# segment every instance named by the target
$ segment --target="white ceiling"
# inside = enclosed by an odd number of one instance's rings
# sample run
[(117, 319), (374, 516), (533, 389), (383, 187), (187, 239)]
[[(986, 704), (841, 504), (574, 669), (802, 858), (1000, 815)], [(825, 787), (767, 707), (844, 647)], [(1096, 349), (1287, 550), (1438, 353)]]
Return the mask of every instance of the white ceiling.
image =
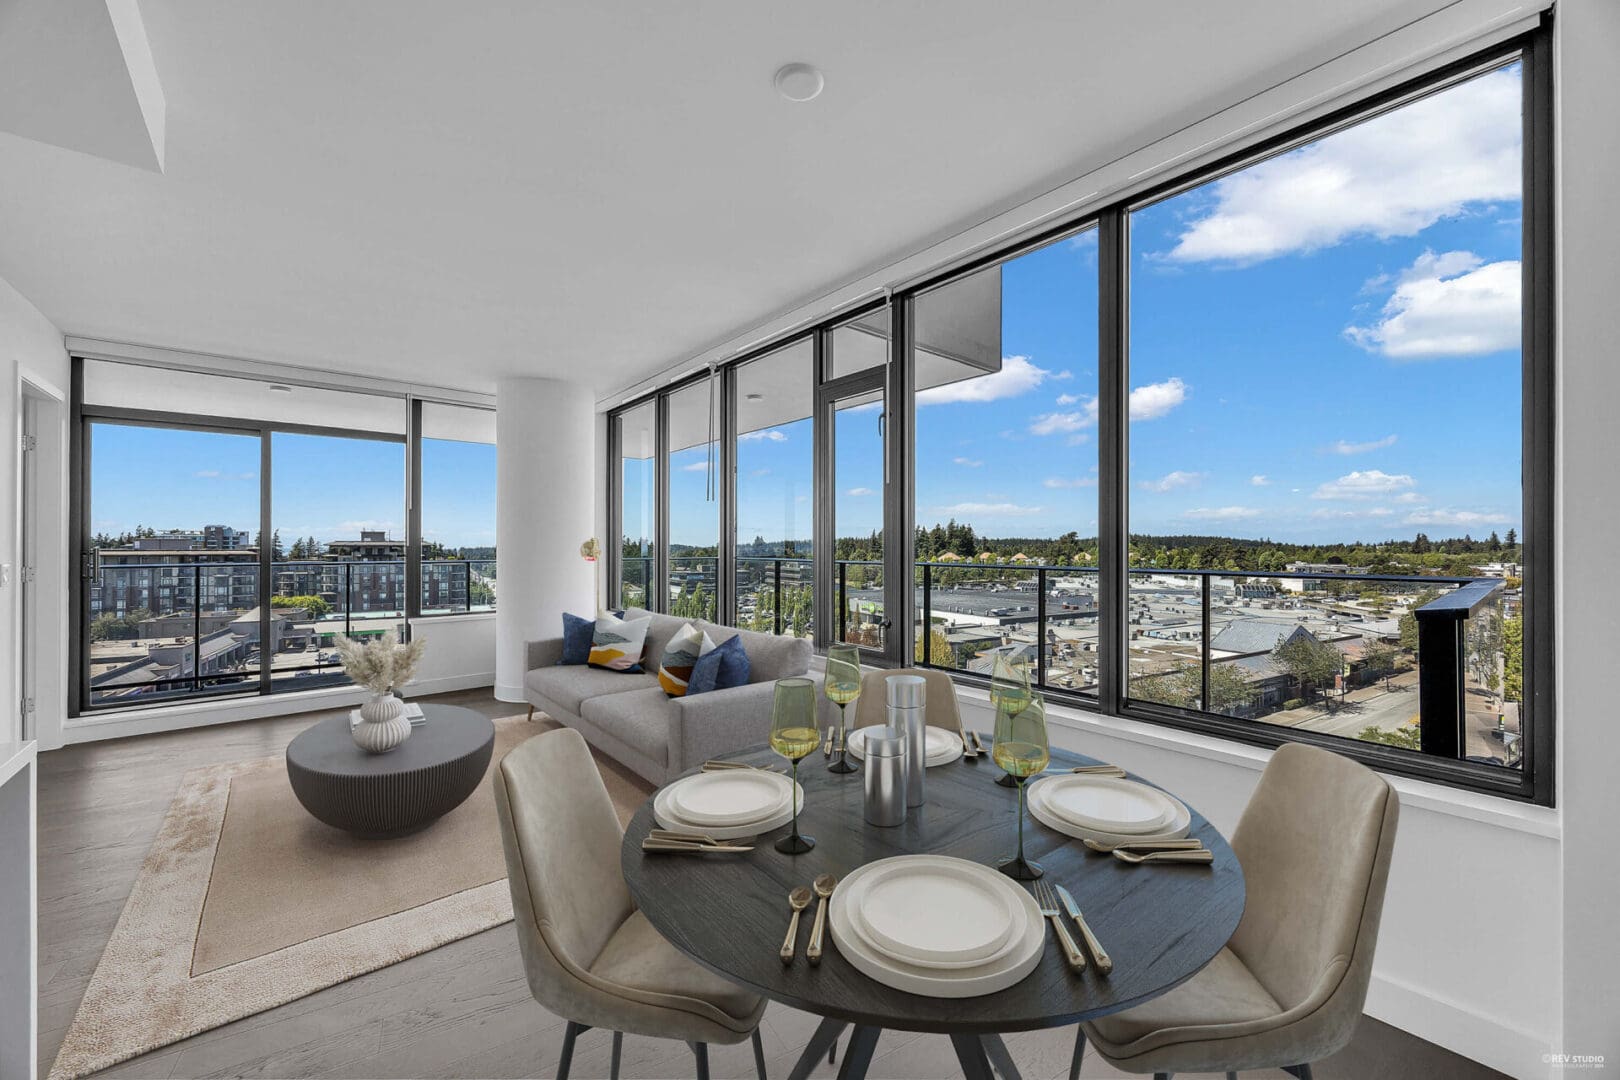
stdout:
[[(0, 133), (0, 273), (69, 333), (487, 390), (501, 374), (577, 377), (604, 394), (1329, 58), (1447, 4), (1446, 0), (1093, 2), (688, 2), (454, 3), (392, 0), (140, 0), (167, 112), (165, 172), (159, 173)], [(818, 64), (828, 83), (816, 102), (789, 104), (772, 91), (773, 70), (792, 59)]]

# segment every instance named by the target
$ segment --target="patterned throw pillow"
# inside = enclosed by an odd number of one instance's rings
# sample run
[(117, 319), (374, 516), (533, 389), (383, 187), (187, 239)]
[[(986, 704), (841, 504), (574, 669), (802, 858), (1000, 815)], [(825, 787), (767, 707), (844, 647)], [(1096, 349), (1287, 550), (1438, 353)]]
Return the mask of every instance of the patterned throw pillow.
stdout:
[(620, 619), (609, 613), (603, 613), (596, 621), (589, 658), (589, 665), (616, 671), (630, 673), (642, 671), (640, 663), (646, 637), (651, 621), (651, 616), (629, 621)]
[(672, 637), (663, 655), (658, 672), (659, 683), (669, 697), (685, 696), (692, 671), (701, 656), (713, 650), (717, 646), (707, 633), (687, 623)]

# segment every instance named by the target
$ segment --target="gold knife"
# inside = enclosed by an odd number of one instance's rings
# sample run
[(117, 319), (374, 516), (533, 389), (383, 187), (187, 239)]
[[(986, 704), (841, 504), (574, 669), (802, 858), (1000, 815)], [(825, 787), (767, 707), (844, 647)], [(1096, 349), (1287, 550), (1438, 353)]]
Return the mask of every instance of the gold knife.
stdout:
[(643, 840), (642, 847), (643, 852), (660, 853), (739, 853), (752, 851), (753, 847), (716, 844), (712, 844), (650, 839)]
[(1070, 917), (1076, 924), (1098, 972), (1103, 975), (1109, 974), (1114, 966), (1112, 960), (1088, 925), (1072, 895), (1065, 886), (1058, 884), (1056, 890)]

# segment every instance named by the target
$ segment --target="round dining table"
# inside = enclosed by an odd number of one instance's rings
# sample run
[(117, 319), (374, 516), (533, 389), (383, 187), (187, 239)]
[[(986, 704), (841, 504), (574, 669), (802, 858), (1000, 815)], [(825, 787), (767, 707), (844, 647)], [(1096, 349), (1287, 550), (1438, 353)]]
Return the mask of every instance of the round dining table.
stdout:
[[(800, 1080), (830, 1053), (844, 1029), (853, 1027), (842, 1056), (840, 1078), (863, 1078), (884, 1029), (948, 1034), (966, 1077), (1014, 1079), (1019, 1073), (999, 1035), (1092, 1020), (1152, 999), (1194, 975), (1215, 957), (1237, 928), (1245, 903), (1244, 875), (1226, 839), (1192, 807), (1190, 833), (1214, 854), (1209, 865), (1131, 865), (1027, 818), (1024, 825), (1026, 854), (1045, 869), (1044, 881), (1066, 886), (1114, 965), (1105, 976), (1090, 962), (1082, 972), (1071, 971), (1048, 925), (1046, 949), (1034, 971), (1008, 989), (977, 997), (950, 999), (917, 995), (878, 983), (844, 960), (830, 931), (819, 967), (807, 963), (804, 953), (815, 905), (804, 912), (797, 956), (789, 966), (778, 958), (791, 913), (787, 894), (823, 874), (842, 876), (869, 862), (909, 853), (947, 855), (994, 867), (1013, 853), (1017, 842), (1018, 791), (995, 783), (1001, 774), (987, 754), (927, 769), (924, 800), (899, 827), (873, 827), (864, 820), (863, 773), (831, 774), (818, 753), (801, 761), (798, 776), (805, 793), (798, 828), (817, 842), (810, 852), (793, 856), (776, 852), (771, 843), (786, 827), (758, 837), (747, 853), (696, 855), (643, 853), (641, 842), (656, 824), (650, 799), (629, 822), (620, 856), (624, 878), (641, 912), (668, 941), (707, 969), (768, 999), (824, 1017), (791, 1075)], [(731, 755), (732, 761), (782, 766), (783, 760), (763, 746)], [(1092, 758), (1053, 749), (1049, 773), (1098, 762)]]

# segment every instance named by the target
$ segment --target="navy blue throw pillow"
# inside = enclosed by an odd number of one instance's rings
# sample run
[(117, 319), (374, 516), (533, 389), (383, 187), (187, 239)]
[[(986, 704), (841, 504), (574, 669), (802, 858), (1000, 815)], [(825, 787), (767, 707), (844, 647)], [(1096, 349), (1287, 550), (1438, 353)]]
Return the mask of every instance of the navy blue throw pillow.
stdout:
[(589, 658), (595, 625), (595, 620), (578, 616), (565, 612), (562, 617), (563, 621), (563, 642), (562, 655), (558, 665), (586, 665)]
[(688, 682), (686, 696), (741, 686), (748, 683), (751, 666), (739, 636), (733, 636), (697, 660)]

